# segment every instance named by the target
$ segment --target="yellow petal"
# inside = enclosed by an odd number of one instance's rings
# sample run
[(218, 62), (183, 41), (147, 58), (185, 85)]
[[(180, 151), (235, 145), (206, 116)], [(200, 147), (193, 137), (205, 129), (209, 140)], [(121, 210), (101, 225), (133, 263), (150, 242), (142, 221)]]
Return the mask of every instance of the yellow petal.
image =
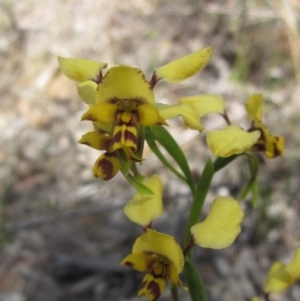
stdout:
[(67, 58), (63, 57), (58, 57), (59, 65), (62, 71), (65, 75), (66, 76), (72, 80), (79, 82), (83, 82), (87, 80), (93, 80), (97, 82), (99, 82), (99, 78), (102, 69), (107, 67), (107, 63), (98, 62), (90, 60), (82, 59)]
[(85, 112), (81, 118), (81, 120), (88, 120), (96, 122), (105, 123), (109, 123), (115, 121), (117, 109), (118, 109), (116, 105), (115, 104), (107, 103), (100, 103), (102, 104), (97, 104), (92, 106)]
[(182, 283), (179, 277), (178, 272), (176, 268), (173, 264), (170, 264), (169, 267), (169, 277), (172, 283), (176, 284), (174, 285), (178, 285), (180, 286), (186, 290), (188, 289), (182, 284)]
[(144, 126), (162, 125), (162, 124), (166, 125), (166, 123), (165, 119), (161, 117), (159, 112), (156, 107), (151, 104), (141, 104), (143, 105), (139, 105), (137, 109), (138, 113), (138, 123)]
[(99, 132), (106, 133), (111, 133), (113, 128), (114, 124), (113, 122), (109, 123), (97, 122), (93, 122), (94, 130)]
[(247, 99), (246, 104), (246, 108), (248, 115), (250, 121), (252, 122), (256, 120), (262, 121), (262, 108), (263, 100), (263, 95), (257, 93), (252, 95)]
[(114, 177), (121, 167), (120, 162), (116, 154), (112, 153), (104, 153), (97, 159), (94, 165), (92, 171), (93, 169), (94, 176), (103, 180), (109, 180)]
[(182, 116), (183, 119), (186, 126), (192, 129), (194, 129), (200, 131), (204, 130), (203, 126), (200, 123), (200, 116), (195, 108), (195, 107), (186, 104), (168, 105), (160, 103), (158, 103), (154, 106), (159, 110), (160, 115), (165, 119), (170, 119), (174, 118), (178, 116)]
[(201, 70), (205, 66), (212, 54), (212, 49), (209, 47), (200, 51), (187, 55), (163, 66), (156, 69), (155, 73), (158, 79), (163, 79), (168, 82), (174, 83), (178, 83), (192, 76)]
[(152, 221), (160, 216), (163, 212), (162, 198), (163, 184), (161, 180), (157, 175), (153, 175), (149, 180), (144, 183), (149, 189), (153, 191), (153, 195), (149, 196), (141, 195), (140, 193), (136, 193), (134, 197), (128, 202), (124, 208), (124, 212), (127, 217), (132, 221), (144, 227), (149, 225)]
[(257, 120), (256, 123), (257, 128), (261, 131), (261, 135), (259, 139), (255, 145), (253, 146), (253, 150), (256, 151), (264, 151), (265, 155), (269, 158), (273, 158), (279, 156), (283, 156), (284, 154), (284, 138), (280, 136), (272, 136), (269, 131), (268, 129), (261, 121)]
[(77, 86), (77, 90), (78, 94), (83, 101), (89, 105), (94, 105), (96, 100), (96, 92), (98, 85), (96, 82), (90, 80), (79, 83)]
[(87, 145), (98, 150), (106, 150), (108, 147), (111, 138), (106, 135), (96, 132), (97, 131), (94, 131), (84, 134), (82, 137), (78, 142), (78, 143)]
[(266, 143), (265, 155), (269, 158), (273, 158), (279, 156), (283, 156), (284, 154), (284, 138), (280, 136), (270, 136)]
[(260, 131), (247, 132), (243, 130), (239, 127), (235, 125), (230, 125), (226, 129), (215, 131), (209, 131), (207, 134), (207, 143), (210, 149), (215, 156), (226, 157), (236, 154), (242, 153), (246, 151), (253, 146), (260, 136)]
[(146, 274), (142, 282), (141, 287), (138, 293), (138, 297), (145, 295), (150, 301), (154, 301), (158, 299), (164, 290), (166, 286), (166, 280), (163, 278), (155, 277), (154, 275), (147, 273), (149, 274)]
[(126, 66), (117, 66), (109, 69), (106, 74), (101, 83), (99, 84), (97, 92), (96, 101), (97, 103), (114, 101), (123, 100), (134, 100), (138, 103), (147, 103), (154, 104), (154, 95), (151, 89), (149, 82), (145, 79), (145, 75), (138, 69)]
[(264, 287), (264, 291), (267, 293), (280, 293), (282, 292), (294, 283), (296, 281), (287, 272), (284, 265), (280, 262), (274, 262), (270, 269), (268, 274), (267, 277), (266, 283)]
[(191, 228), (191, 232), (193, 236), (195, 243), (203, 247), (207, 248), (220, 249), (225, 248), (231, 245), (239, 234), (241, 230), (240, 225), (243, 219), (244, 214), (239, 203), (231, 197), (217, 197), (214, 201), (212, 205), (210, 213), (204, 221), (195, 225)]
[(298, 248), (295, 255), (290, 263), (286, 265), (286, 270), (295, 280), (299, 280), (300, 278), (300, 248)]
[(145, 252), (158, 254), (166, 257), (175, 267), (178, 273), (182, 271), (184, 264), (183, 254), (181, 248), (177, 242), (176, 242), (175, 238), (171, 236), (151, 229), (147, 229), (147, 231), (139, 237), (138, 237), (133, 246), (132, 253), (141, 253)]
[(144, 253), (137, 253), (133, 254), (133, 253), (125, 257), (120, 263), (120, 265), (125, 265), (130, 267), (136, 270), (141, 272), (145, 272), (148, 271), (148, 267), (151, 262), (153, 260), (151, 256), (151, 255)]
[(223, 98), (221, 96), (212, 94), (202, 94), (204, 95), (199, 95), (181, 98), (179, 102), (183, 104), (188, 104), (194, 106), (197, 110), (200, 116), (200, 118), (206, 115), (213, 113), (217, 113), (221, 114), (224, 113), (225, 107), (225, 102)]

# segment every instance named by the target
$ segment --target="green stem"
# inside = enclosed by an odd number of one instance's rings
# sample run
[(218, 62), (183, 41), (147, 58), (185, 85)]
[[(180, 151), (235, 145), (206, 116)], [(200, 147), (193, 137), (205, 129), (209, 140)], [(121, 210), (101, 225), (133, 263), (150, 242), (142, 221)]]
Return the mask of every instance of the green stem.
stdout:
[(171, 282), (171, 289), (170, 287), (171, 291), (172, 301), (179, 301), (178, 290), (178, 286), (175, 284)]
[(162, 163), (172, 172), (180, 179), (185, 182), (189, 185), (186, 178), (179, 172), (175, 169), (171, 163), (166, 159), (159, 149), (154, 139), (150, 139), (150, 137), (147, 141), (148, 145)]
[[(211, 159), (209, 158), (203, 171), (198, 185), (195, 192), (193, 202), (191, 208), (190, 213), (187, 224), (185, 235), (185, 243), (186, 245), (189, 241), (191, 237), (190, 230), (192, 226), (198, 222), (204, 202), (212, 180), (214, 173), (214, 165)], [(188, 256), (191, 256), (191, 252), (189, 252)]]
[(198, 270), (195, 266), (190, 258), (186, 257), (185, 260), (185, 268), (184, 268), (188, 286), (190, 295), (192, 300), (193, 301), (208, 301), (206, 294), (205, 287), (202, 280), (201, 276), (199, 274)]

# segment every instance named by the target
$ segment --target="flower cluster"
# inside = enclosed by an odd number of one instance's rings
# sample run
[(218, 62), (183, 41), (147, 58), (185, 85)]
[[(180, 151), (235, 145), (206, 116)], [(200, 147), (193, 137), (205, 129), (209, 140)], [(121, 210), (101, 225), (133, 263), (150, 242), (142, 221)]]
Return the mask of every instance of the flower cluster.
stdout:
[(222, 249), (230, 246), (235, 240), (241, 230), (240, 225), (243, 219), (244, 214), (239, 203), (231, 197), (219, 197), (214, 200), (209, 214), (205, 220), (192, 226), (190, 230), (192, 235), (189, 242), (183, 250), (173, 237), (164, 233), (158, 232), (151, 228), (153, 220), (157, 218), (163, 213), (162, 196), (162, 182), (158, 176), (154, 175), (150, 180), (145, 183), (154, 193), (151, 197), (142, 195), (138, 193), (127, 203), (124, 209), (124, 213), (129, 219), (143, 227), (144, 233), (135, 242), (132, 249), (132, 253), (127, 256), (121, 261), (120, 265), (126, 265), (138, 271), (147, 273), (143, 280), (137, 296), (146, 295), (150, 301), (157, 300), (165, 288), (168, 279), (175, 285), (179, 285), (185, 288), (179, 278), (184, 266), (184, 257), (193, 245), (198, 245), (205, 248)]
[(142, 156), (144, 140), (144, 127), (150, 127), (156, 125), (167, 125), (166, 120), (178, 116), (182, 116), (186, 125), (199, 131), (204, 130), (199, 122), (200, 115), (196, 107), (189, 105), (184, 102), (174, 105), (156, 103), (153, 90), (158, 80), (164, 80), (171, 83), (178, 83), (193, 75), (203, 68), (211, 56), (211, 48), (206, 48), (198, 52), (189, 55), (154, 70), (152, 77), (149, 81), (140, 69), (127, 66), (110, 67), (104, 75), (103, 71), (108, 64), (82, 59), (76, 59), (59, 57), (60, 68), (67, 77), (77, 82), (77, 90), (79, 95), (90, 107), (83, 115), (81, 120), (88, 120), (93, 122), (94, 130), (84, 135), (78, 142), (105, 152), (97, 160), (93, 168), (94, 176), (106, 180), (111, 179), (121, 169), (123, 173), (127, 174), (126, 168), (132, 163), (142, 161)]
[[(80, 119), (92, 122), (93, 130), (83, 135), (79, 142), (102, 152), (92, 168), (94, 176), (103, 180), (110, 180), (120, 171), (137, 190), (136, 195), (124, 206), (124, 214), (133, 222), (141, 226), (144, 232), (135, 240), (131, 253), (119, 263), (146, 273), (137, 296), (145, 295), (151, 301), (157, 300), (163, 292), (169, 280), (175, 286), (185, 287), (179, 277), (190, 258), (190, 249), (196, 245), (206, 248), (219, 249), (229, 247), (239, 235), (244, 214), (240, 204), (230, 196), (217, 197), (213, 202), (209, 214), (202, 222), (198, 222), (209, 185), (214, 173), (228, 164), (231, 160), (222, 159), (247, 152), (263, 151), (268, 158), (283, 156), (284, 142), (282, 137), (272, 136), (262, 120), (262, 110), (263, 96), (255, 93), (246, 100), (245, 108), (250, 124), (249, 129), (244, 130), (240, 126), (231, 124), (225, 108), (225, 101), (221, 96), (212, 94), (193, 95), (181, 98), (173, 105), (156, 102), (153, 91), (158, 81), (162, 80), (172, 83), (179, 83), (200, 71), (207, 63), (212, 53), (211, 48), (207, 48), (178, 59), (154, 70), (151, 78), (147, 80), (145, 75), (140, 69), (122, 65), (113, 67), (104, 72), (108, 64), (89, 60), (58, 57), (60, 68), (67, 77), (77, 82), (78, 95), (89, 107)], [(193, 201), (186, 229), (185, 244), (182, 248), (173, 236), (152, 229), (153, 221), (163, 215), (163, 183), (158, 175), (154, 175), (147, 180), (139, 174), (136, 164), (143, 161), (143, 151), (145, 139), (153, 151), (165, 166), (189, 186)], [(186, 126), (199, 132), (206, 131), (208, 147), (217, 158), (214, 163), (209, 159), (198, 183), (193, 177), (185, 156), (177, 143), (163, 127), (168, 125), (166, 120), (171, 119), (181, 115)], [(300, 275), (289, 265), (277, 264), (270, 273), (266, 287), (267, 292), (290, 285)], [(216, 113), (224, 117), (228, 125), (225, 129), (211, 131), (203, 128), (200, 118), (212, 113)], [(158, 142), (171, 155), (180, 171), (169, 162), (160, 151), (156, 144)], [(252, 178), (244, 191), (248, 192), (254, 186), (257, 168), (252, 166)], [(188, 283), (194, 281), (192, 274), (186, 273), (189, 290), (196, 289)], [(299, 263), (299, 253), (293, 261)], [(278, 281), (282, 281), (281, 286), (277, 285)]]
[[(225, 103), (221, 96), (215, 95), (200, 95), (190, 96), (179, 99), (177, 104), (171, 105), (156, 102), (153, 91), (156, 84), (160, 79), (172, 83), (179, 83), (201, 70), (207, 63), (211, 55), (211, 48), (206, 48), (167, 64), (154, 70), (151, 80), (147, 80), (143, 72), (139, 69), (127, 66), (115, 66), (103, 73), (108, 64), (89, 60), (58, 57), (59, 63), (62, 71), (69, 78), (77, 82), (77, 90), (80, 97), (89, 107), (80, 120), (91, 120), (95, 128), (83, 136), (78, 142), (104, 152), (96, 161), (93, 168), (94, 176), (104, 180), (108, 180), (115, 176), (120, 169), (126, 177), (135, 162), (141, 162), (144, 142), (144, 128), (156, 125), (167, 125), (166, 119), (171, 119), (181, 115), (187, 127), (200, 131), (205, 130), (199, 121), (203, 116), (213, 113), (218, 113), (225, 116)], [(283, 154), (283, 138), (271, 135), (262, 121), (262, 95), (254, 94), (246, 101), (246, 108), (251, 124), (250, 130), (246, 131), (235, 125), (230, 125), (225, 129), (217, 131), (207, 131), (207, 144), (215, 156), (227, 157), (236, 154), (242, 153), (248, 150), (264, 151), (267, 157), (274, 157)]]

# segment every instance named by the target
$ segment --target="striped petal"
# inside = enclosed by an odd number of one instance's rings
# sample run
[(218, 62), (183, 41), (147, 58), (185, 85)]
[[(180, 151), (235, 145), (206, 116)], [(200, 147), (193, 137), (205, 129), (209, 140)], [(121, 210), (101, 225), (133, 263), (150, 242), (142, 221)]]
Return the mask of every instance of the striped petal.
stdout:
[(107, 63), (98, 62), (90, 60), (82, 59), (67, 58), (63, 57), (58, 57), (59, 65), (63, 73), (70, 79), (79, 82), (83, 82), (88, 80), (92, 80), (96, 82), (99, 82), (99, 78), (101, 77), (101, 70), (107, 67)]
[(112, 141), (111, 139), (110, 151), (114, 151), (120, 148), (126, 147), (130, 148), (135, 151), (137, 150), (137, 132), (136, 117), (130, 112), (124, 111), (120, 116), (114, 127), (113, 136)]
[(157, 78), (162, 79), (168, 82), (174, 83), (178, 83), (192, 76), (201, 70), (205, 66), (212, 54), (212, 49), (209, 47), (202, 50), (183, 57), (176, 60), (170, 63), (156, 69), (155, 72)]
[(138, 293), (138, 297), (145, 295), (150, 301), (154, 301), (158, 299), (164, 290), (166, 286), (166, 279), (158, 277), (155, 276), (149, 273), (147, 274), (146, 274), (142, 282), (141, 287)]
[(116, 174), (120, 169), (121, 168), (119, 159), (118, 158), (115, 153), (107, 153), (107, 152), (103, 154), (96, 160), (92, 170), (94, 174), (94, 176), (103, 180), (109, 180), (115, 176)]

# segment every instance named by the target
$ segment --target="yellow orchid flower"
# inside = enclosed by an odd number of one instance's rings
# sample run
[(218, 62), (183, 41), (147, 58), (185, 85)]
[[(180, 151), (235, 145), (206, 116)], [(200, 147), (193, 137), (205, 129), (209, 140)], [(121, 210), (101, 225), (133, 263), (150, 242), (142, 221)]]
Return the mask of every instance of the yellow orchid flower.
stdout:
[(150, 196), (142, 195), (141, 193), (137, 192), (133, 198), (125, 205), (124, 210), (125, 215), (132, 221), (144, 227), (151, 225), (152, 221), (157, 218), (163, 213), (162, 194), (163, 188), (163, 184), (161, 180), (158, 175), (153, 175), (149, 180), (144, 183), (154, 194)]
[(244, 152), (251, 148), (257, 141), (260, 137), (260, 133), (258, 130), (251, 132), (245, 131), (236, 125), (231, 125), (226, 128), (221, 130), (213, 131), (208, 131), (207, 136), (207, 143), (210, 149), (215, 156), (228, 157), (234, 154), (239, 154)]
[[(143, 72), (139, 69), (127, 66), (118, 66), (108, 69), (104, 75), (103, 70), (107, 67), (106, 63), (98, 62), (82, 59), (76, 59), (59, 57), (58, 59), (61, 70), (68, 78), (77, 82), (77, 90), (79, 95), (90, 107), (83, 115), (81, 120), (90, 120), (98, 130), (103, 131), (111, 138), (107, 144), (106, 150), (107, 152), (94, 167), (95, 174), (99, 174), (101, 178), (110, 178), (119, 167), (117, 164), (118, 151), (123, 150), (127, 153), (137, 154), (141, 155), (143, 143), (139, 134), (143, 132), (143, 127), (147, 126), (162, 125), (167, 125), (166, 119), (178, 116), (182, 116), (186, 125), (198, 130), (204, 130), (200, 124), (199, 115), (194, 107), (193, 108), (185, 104), (164, 107), (156, 106), (153, 89), (158, 81), (162, 79), (169, 82), (176, 83), (183, 81), (196, 73), (202, 69), (208, 61), (212, 53), (211, 48), (206, 48), (202, 50), (178, 59), (154, 70), (152, 78), (148, 81)], [(114, 168), (105, 168), (107, 171), (103, 172), (104, 166), (102, 166), (103, 160), (110, 163)], [(113, 154), (112, 156), (106, 155), (109, 153)], [(110, 176), (104, 176), (104, 174), (110, 174)]]
[(244, 215), (243, 211), (240, 205), (237, 201), (230, 197), (217, 197), (214, 201), (212, 205), (210, 213), (204, 221), (196, 224), (191, 228), (192, 238), (193, 242), (198, 245), (205, 248), (221, 249), (230, 246), (234, 241), (238, 235), (240, 233), (241, 229), (240, 225), (243, 219)]
[(252, 150), (257, 151), (263, 151), (268, 158), (272, 158), (278, 156), (283, 156), (284, 152), (284, 138), (280, 136), (275, 136), (271, 135), (268, 129), (262, 121), (262, 114), (263, 94), (252, 94), (248, 99), (245, 106), (247, 111), (248, 117), (251, 123), (251, 127), (249, 131), (253, 131), (258, 130), (260, 131), (260, 136), (257, 142), (253, 145)]
[(273, 263), (268, 273), (266, 281), (264, 288), (264, 292), (268, 294), (271, 293), (281, 293), (296, 282), (296, 281), (300, 280), (300, 248), (298, 248), (293, 258), (290, 263), (284, 264), (278, 261)]
[(165, 288), (168, 280), (177, 285), (183, 286), (179, 278), (179, 274), (182, 272), (184, 265), (184, 257), (181, 248), (174, 237), (168, 235), (151, 229), (147, 229), (146, 232), (137, 238), (133, 246), (132, 253), (125, 257), (120, 263), (120, 265), (126, 265), (138, 271), (147, 273), (142, 282), (140, 289), (138, 293), (138, 297), (144, 295), (151, 301), (157, 300)]

